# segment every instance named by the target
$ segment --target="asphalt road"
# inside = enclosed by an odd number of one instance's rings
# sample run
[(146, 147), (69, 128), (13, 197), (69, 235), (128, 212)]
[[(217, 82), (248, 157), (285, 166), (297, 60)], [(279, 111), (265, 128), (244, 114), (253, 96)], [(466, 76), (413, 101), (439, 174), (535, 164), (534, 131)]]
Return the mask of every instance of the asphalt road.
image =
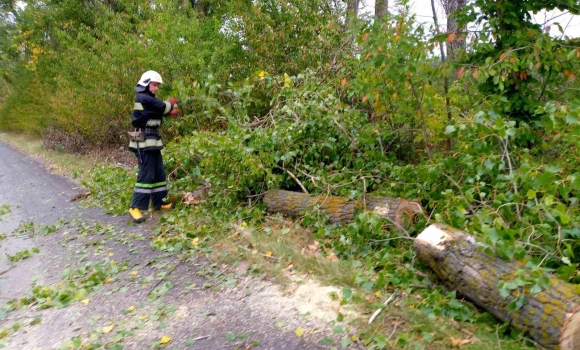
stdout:
[[(315, 310), (304, 313), (300, 304), (309, 304), (309, 295), (297, 298), (274, 284), (248, 272), (248, 264), (243, 261), (238, 265), (218, 266), (210, 264), (203, 256), (192, 256), (186, 262), (175, 255), (152, 250), (149, 245), (155, 221), (140, 227), (128, 225), (128, 216), (115, 217), (103, 214), (99, 208), (83, 208), (82, 203), (69, 201), (75, 194), (86, 192), (79, 185), (63, 176), (55, 175), (40, 161), (23, 155), (0, 141), (0, 208), (9, 208), (9, 213), (0, 215), (0, 234), (7, 236), (0, 241), (0, 300), (2, 304), (31, 294), (33, 284), (59, 288), (70, 282), (63, 281), (63, 271), (67, 268), (75, 269), (87, 263), (110, 259), (129, 267), (116, 275), (100, 289), (86, 296), (84, 302), (74, 301), (68, 307), (41, 309), (35, 304), (11, 312), (0, 319), (0, 329), (10, 329), (0, 340), (7, 349), (59, 349), (68, 341), (74, 340), (83, 344), (106, 344), (108, 348), (141, 349), (159, 348), (174, 349), (322, 349), (331, 347), (322, 343), (322, 338), (338, 338), (332, 334), (330, 321), (337, 316), (332, 310)], [(16, 262), (10, 261), (8, 257), (33, 248), (40, 250), (30, 258)], [(43, 236), (38, 228), (56, 224), (59, 220), (67, 222), (54, 233)], [(169, 282), (173, 287), (157, 298), (150, 298), (153, 288)], [(17, 232), (25, 223), (34, 228), (23, 235)], [(329, 302), (314, 306), (322, 309), (334, 305)], [(166, 345), (159, 344), (162, 337), (172, 338)], [(305, 333), (299, 337), (295, 331), (301, 327)], [(30, 326), (33, 319), (41, 322)], [(106, 229), (94, 230), (95, 225)]]

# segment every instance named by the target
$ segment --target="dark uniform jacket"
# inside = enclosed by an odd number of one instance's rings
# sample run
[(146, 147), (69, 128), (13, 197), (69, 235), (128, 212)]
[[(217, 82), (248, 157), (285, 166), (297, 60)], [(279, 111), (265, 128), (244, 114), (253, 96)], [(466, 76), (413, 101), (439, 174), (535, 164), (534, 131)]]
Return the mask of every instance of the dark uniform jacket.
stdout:
[(141, 151), (160, 150), (164, 147), (160, 136), (158, 130), (161, 125), (163, 120), (163, 116), (167, 115), (173, 108), (172, 104), (168, 101), (162, 101), (156, 98), (155, 95), (148, 90), (137, 93), (135, 100), (132, 118), (132, 124), (135, 128), (139, 128), (145, 132), (145, 141), (140, 142), (130, 141), (129, 148), (131, 151), (136, 152), (138, 147)]

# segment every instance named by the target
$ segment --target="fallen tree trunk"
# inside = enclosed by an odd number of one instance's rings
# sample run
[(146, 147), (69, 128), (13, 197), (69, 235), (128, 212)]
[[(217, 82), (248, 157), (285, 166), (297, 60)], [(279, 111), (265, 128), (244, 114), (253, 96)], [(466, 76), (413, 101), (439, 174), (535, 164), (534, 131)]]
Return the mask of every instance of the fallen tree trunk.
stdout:
[[(504, 322), (508, 321), (517, 329), (526, 332), (542, 346), (550, 349), (571, 350), (580, 349), (580, 305), (579, 286), (567, 283), (548, 275), (550, 282), (548, 289), (534, 294), (530, 294), (530, 286), (516, 289), (505, 300), (499, 293), (498, 282), (514, 280), (516, 271), (524, 267), (525, 263), (518, 261), (508, 262), (483, 251), (484, 246), (476, 242), (473, 237), (463, 232), (435, 223), (426, 229), (415, 239), (414, 245), (420, 259), (427, 263), (450, 288), (457, 291)], [(515, 311), (508, 311), (508, 305), (518, 297), (525, 295), (527, 302)]]
[(294, 192), (274, 189), (267, 192), (263, 199), (268, 211), (272, 212), (281, 213), (294, 217), (300, 216), (309, 210), (315, 210), (317, 206), (327, 214), (331, 223), (346, 222), (350, 221), (354, 218), (355, 210), (372, 210), (380, 216), (388, 219), (397, 225), (399, 229), (405, 227), (405, 219), (411, 221), (413, 216), (423, 212), (419, 203), (402, 199), (398, 199), (368, 195), (363, 199), (359, 199), (350, 201), (343, 197), (322, 195), (316, 196), (311, 196), (305, 193)]

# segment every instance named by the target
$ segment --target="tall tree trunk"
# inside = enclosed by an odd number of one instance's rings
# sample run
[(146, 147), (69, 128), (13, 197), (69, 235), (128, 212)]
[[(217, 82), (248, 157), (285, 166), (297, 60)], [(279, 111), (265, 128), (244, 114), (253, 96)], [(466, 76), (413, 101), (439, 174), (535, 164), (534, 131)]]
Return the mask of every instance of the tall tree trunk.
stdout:
[(190, 0), (193, 8), (197, 9), (198, 13), (201, 15), (207, 16), (209, 12), (209, 3), (208, 1), (200, 0)]
[(347, 0), (347, 12), (346, 23), (347, 25), (353, 21), (357, 18), (358, 18), (358, 12), (359, 8), (360, 0)]
[[(445, 75), (444, 80), (444, 87), (445, 99), (447, 114), (448, 123), (451, 123), (452, 119), (452, 115), (451, 111), (449, 95), (449, 79), (447, 75)], [(434, 0), (431, 0), (432, 11), (433, 15), (435, 29), (437, 34), (440, 34), (439, 24)], [(442, 42), (439, 42), (440, 51), (441, 55), (441, 61), (444, 62), (446, 61), (446, 54)], [(447, 151), (451, 150), (452, 142), (450, 136), (447, 141)], [(452, 1), (458, 1), (456, 0), (449, 0)], [(446, 47), (449, 48), (449, 46)]]
[[(409, 75), (408, 80), (410, 84), (412, 93), (415, 98), (417, 102), (417, 108), (419, 113), (421, 117), (422, 125), (423, 138), (425, 150), (426, 155), (428, 159), (432, 159), (431, 158), (427, 136), (426, 121), (425, 116), (423, 110), (423, 95), (420, 97), (418, 94), (414, 84), (410, 76)], [(424, 87), (423, 90), (424, 92)]]
[(115, 12), (119, 12), (120, 8), (118, 4), (115, 0), (107, 0), (106, 2), (109, 7)]
[(467, 0), (446, 0), (445, 5), (445, 9), (447, 20), (447, 33), (455, 33), (454, 39), (449, 42), (448, 47), (448, 55), (454, 58), (454, 52), (456, 49), (465, 48), (465, 34), (461, 32), (463, 32), (463, 28), (459, 28), (458, 22), (456, 16), (456, 12), (462, 9), (466, 4)]
[(376, 0), (375, 7), (375, 16), (380, 17), (382, 17), (388, 13), (388, 0)]

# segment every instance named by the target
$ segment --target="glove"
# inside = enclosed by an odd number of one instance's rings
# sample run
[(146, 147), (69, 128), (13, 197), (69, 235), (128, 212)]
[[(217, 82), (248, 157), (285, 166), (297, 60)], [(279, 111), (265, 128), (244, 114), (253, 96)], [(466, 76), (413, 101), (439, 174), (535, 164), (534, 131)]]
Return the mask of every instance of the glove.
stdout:
[(172, 106), (178, 103), (178, 100), (175, 98), (169, 98), (168, 100), (172, 105)]
[(174, 116), (174, 117), (179, 115), (179, 110), (177, 109), (173, 109), (167, 114), (170, 116)]

